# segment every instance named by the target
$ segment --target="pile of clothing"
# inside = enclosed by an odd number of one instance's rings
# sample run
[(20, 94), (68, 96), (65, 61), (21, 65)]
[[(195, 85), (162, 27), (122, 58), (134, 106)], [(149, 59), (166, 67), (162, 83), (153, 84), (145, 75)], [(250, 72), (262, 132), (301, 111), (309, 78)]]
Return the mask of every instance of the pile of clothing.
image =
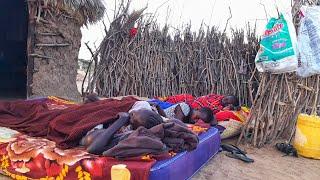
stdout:
[(170, 151), (176, 152), (189, 151), (194, 150), (197, 146), (199, 142), (198, 136), (190, 130), (182, 123), (175, 121), (170, 121), (172, 122), (163, 123), (148, 129), (142, 126), (137, 129), (133, 132), (125, 139), (121, 141), (114, 147), (104, 152), (103, 155), (110, 156), (118, 158), (123, 158), (134, 157), (143, 155), (148, 154), (156, 154), (167, 153)]

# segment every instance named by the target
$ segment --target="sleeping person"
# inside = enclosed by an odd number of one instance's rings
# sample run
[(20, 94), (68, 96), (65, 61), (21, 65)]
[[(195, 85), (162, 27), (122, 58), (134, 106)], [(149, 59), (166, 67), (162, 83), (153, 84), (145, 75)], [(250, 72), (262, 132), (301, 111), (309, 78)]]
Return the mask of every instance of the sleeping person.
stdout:
[(223, 110), (239, 110), (240, 106), (239, 100), (236, 96), (232, 95), (228, 95), (230, 96), (224, 96), (221, 100), (221, 102), (220, 102), (223, 107)]
[(138, 127), (142, 126), (148, 129), (153, 127), (159, 124), (163, 123), (163, 119), (158, 113), (154, 111), (149, 103), (145, 101), (137, 101), (131, 108), (128, 113), (122, 112), (118, 114), (119, 118), (110, 125), (108, 124), (102, 124), (98, 125), (87, 133), (85, 137), (84, 136), (80, 142), (80, 145), (85, 146), (88, 152), (94, 154), (100, 154), (116, 145), (120, 141), (126, 138), (132, 131), (137, 129)]
[(211, 125), (216, 125), (217, 123), (214, 116), (213, 112), (210, 108), (206, 107), (202, 107), (198, 109), (191, 108), (187, 103), (183, 102), (178, 103), (176, 104), (165, 102), (159, 101), (161, 100), (154, 99), (149, 102), (149, 103), (154, 104), (156, 104), (157, 109), (162, 109), (163, 113), (163, 114), (159, 112), (162, 116), (169, 118), (173, 118), (178, 119), (186, 123), (194, 124), (197, 121), (201, 119), (203, 121)]

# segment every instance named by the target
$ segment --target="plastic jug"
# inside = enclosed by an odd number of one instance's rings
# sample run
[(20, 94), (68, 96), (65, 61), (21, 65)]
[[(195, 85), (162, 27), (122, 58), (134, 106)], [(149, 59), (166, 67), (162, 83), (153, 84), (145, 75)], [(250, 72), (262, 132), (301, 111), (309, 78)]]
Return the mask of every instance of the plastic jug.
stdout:
[(319, 116), (303, 114), (299, 114), (296, 127), (296, 132), (294, 142), (294, 146), (297, 150), (299, 155), (310, 158), (316, 159), (320, 159), (320, 118)]

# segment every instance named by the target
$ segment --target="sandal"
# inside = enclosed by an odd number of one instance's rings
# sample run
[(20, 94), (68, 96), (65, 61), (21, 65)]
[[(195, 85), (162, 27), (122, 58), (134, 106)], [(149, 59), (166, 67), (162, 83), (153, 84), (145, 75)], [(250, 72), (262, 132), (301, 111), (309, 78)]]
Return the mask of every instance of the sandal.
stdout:
[(223, 151), (227, 151), (228, 153), (227, 152), (226, 156), (237, 159), (241, 160), (247, 163), (251, 163), (255, 161), (254, 160), (246, 156), (247, 153), (236, 146), (231, 144), (221, 144), (221, 148)]
[(232, 151), (238, 152), (242, 154), (247, 154), (247, 153), (236, 146), (231, 144), (221, 144), (221, 146), (222, 150), (230, 152), (234, 152)]
[(238, 159), (243, 161), (244, 162), (249, 163), (253, 163), (254, 161), (254, 160), (248, 157), (244, 154), (234, 151), (232, 152), (230, 152), (225, 155), (228, 156), (228, 157)]

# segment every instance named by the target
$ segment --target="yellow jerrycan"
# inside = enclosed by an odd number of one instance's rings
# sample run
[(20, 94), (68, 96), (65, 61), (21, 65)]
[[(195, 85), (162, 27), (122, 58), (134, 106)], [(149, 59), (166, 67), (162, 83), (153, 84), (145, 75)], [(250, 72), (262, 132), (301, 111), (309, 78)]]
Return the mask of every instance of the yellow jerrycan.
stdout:
[(300, 114), (297, 121), (296, 130), (294, 141), (294, 146), (297, 150), (299, 155), (309, 158), (318, 159), (320, 159), (320, 117), (315, 115)]

